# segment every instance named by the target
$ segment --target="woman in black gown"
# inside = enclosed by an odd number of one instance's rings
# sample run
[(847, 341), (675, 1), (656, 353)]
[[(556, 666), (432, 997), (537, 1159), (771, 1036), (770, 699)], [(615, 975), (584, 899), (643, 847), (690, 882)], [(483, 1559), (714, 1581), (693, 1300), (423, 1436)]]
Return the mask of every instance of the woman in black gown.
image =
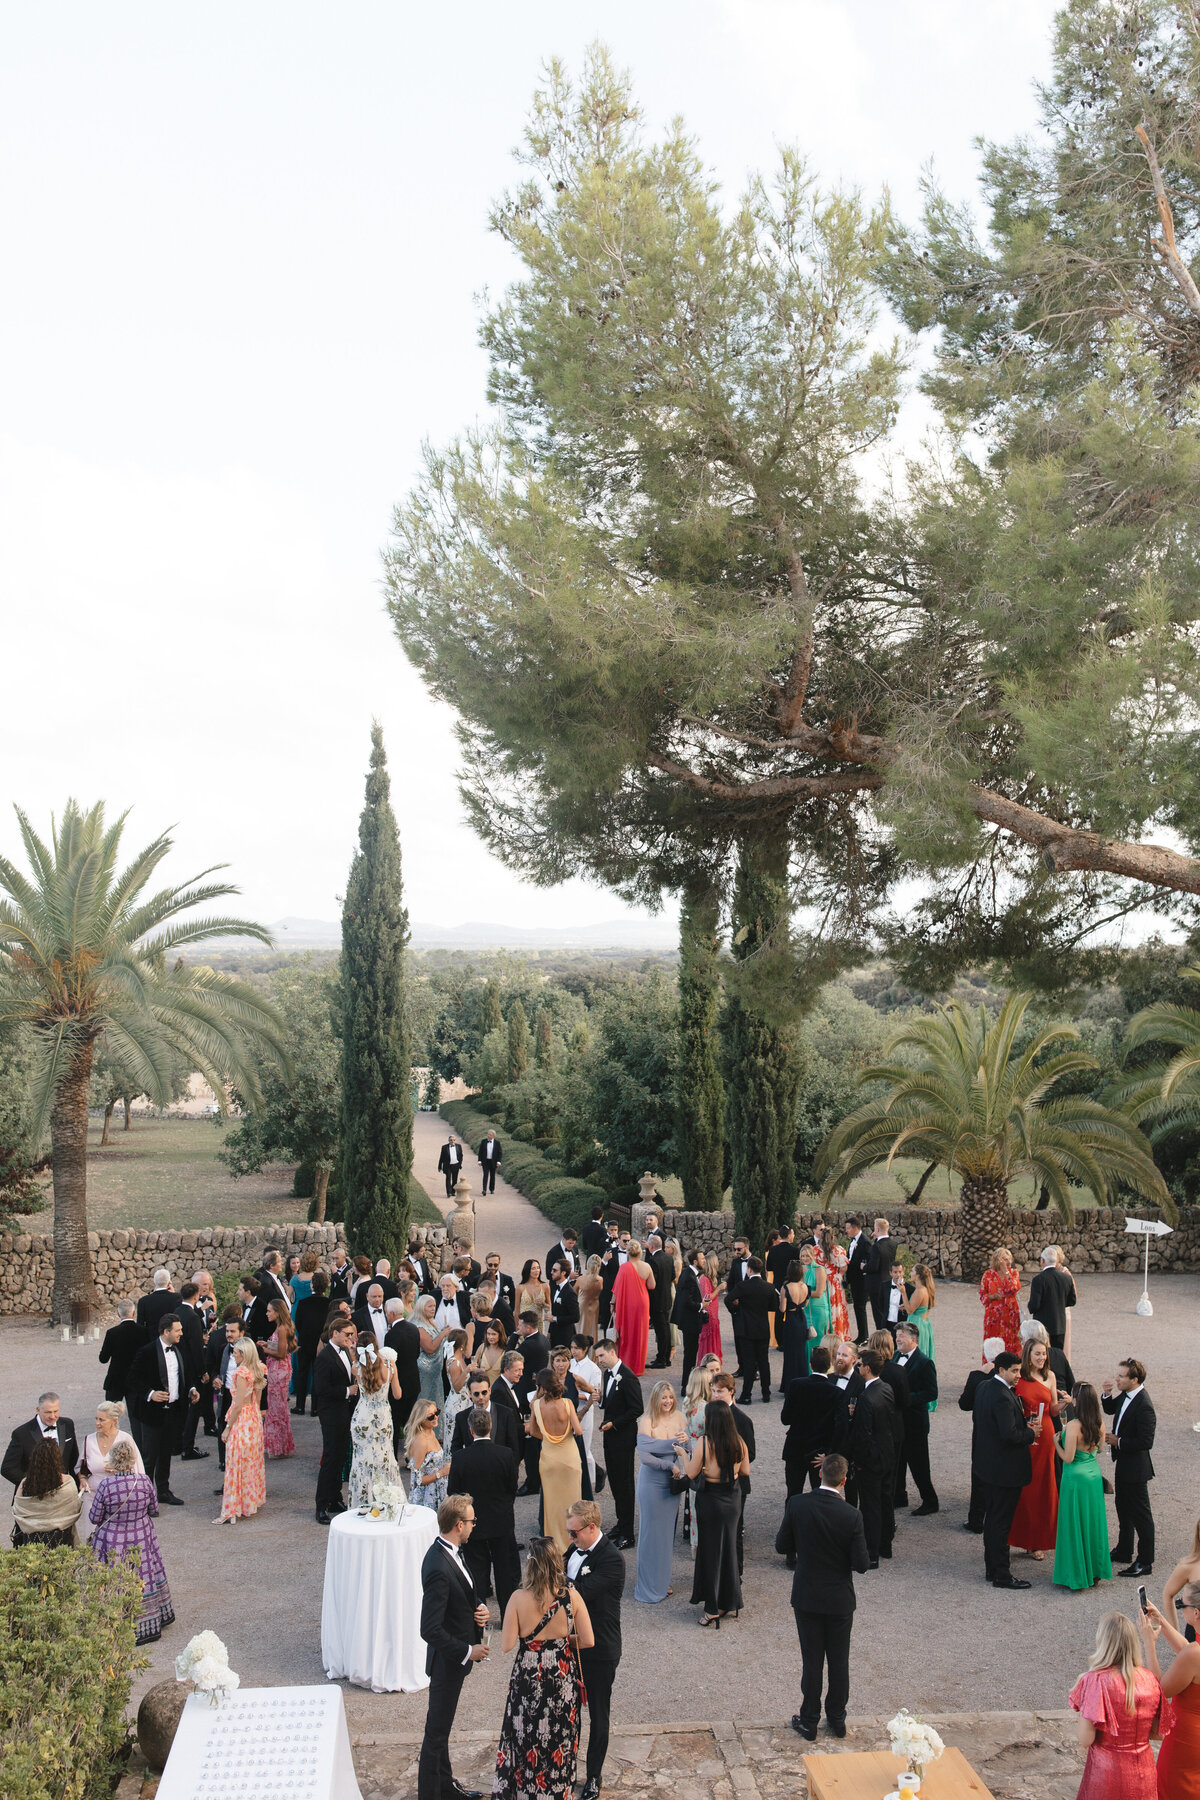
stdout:
[(722, 1615), (740, 1612), (742, 1601), (736, 1546), (736, 1532), (742, 1501), (737, 1478), (749, 1469), (748, 1451), (734, 1424), (731, 1407), (714, 1399), (705, 1408), (704, 1435), (689, 1458), (680, 1458), (680, 1471), (700, 1484), (694, 1501), (698, 1536), (691, 1603), (704, 1602), (701, 1627), (718, 1626)]
[(780, 1339), (783, 1351), (783, 1365), (781, 1389), (785, 1399), (790, 1381), (809, 1374), (809, 1322), (806, 1308), (810, 1291), (805, 1281), (799, 1260), (793, 1260), (788, 1267), (785, 1280), (780, 1290)]

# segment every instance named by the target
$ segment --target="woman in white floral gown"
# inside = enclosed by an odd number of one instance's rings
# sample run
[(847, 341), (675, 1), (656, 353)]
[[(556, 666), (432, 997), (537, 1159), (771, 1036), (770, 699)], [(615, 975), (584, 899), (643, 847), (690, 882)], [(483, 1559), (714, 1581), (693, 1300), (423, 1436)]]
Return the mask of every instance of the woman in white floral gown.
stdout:
[(359, 1345), (359, 1396), (351, 1422), (353, 1456), (349, 1484), (349, 1504), (351, 1508), (375, 1504), (381, 1499), (402, 1492), (400, 1473), (393, 1449), (393, 1423), (389, 1397), (401, 1398), (396, 1353), (388, 1348), (377, 1349), (373, 1343)]

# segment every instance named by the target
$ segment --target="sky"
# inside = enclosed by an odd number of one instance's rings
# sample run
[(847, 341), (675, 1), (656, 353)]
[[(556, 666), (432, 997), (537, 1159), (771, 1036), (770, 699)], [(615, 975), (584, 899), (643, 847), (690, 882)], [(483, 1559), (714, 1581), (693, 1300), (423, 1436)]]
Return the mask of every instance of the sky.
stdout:
[(543, 60), (557, 54), (573, 67), (598, 37), (631, 72), (651, 131), (681, 114), (727, 190), (795, 142), (826, 179), (891, 193), (902, 215), (915, 215), (923, 164), (964, 200), (976, 189), (976, 136), (1009, 139), (1035, 124), (1034, 82), (1047, 73), (1053, 6), (1046, 0), (628, 0), (440, 6), (262, 0), (199, 7), (63, 3), (5, 9), (0, 29), (0, 234), (0, 613), (5, 674), (0, 720), (0, 852), (18, 849), (10, 801), (44, 827), (68, 795), (131, 812), (129, 850), (174, 826), (171, 879), (227, 862), (246, 916), (336, 918), (356, 834), (373, 717), (383, 724), (403, 848), (407, 901), (414, 920), (560, 926), (615, 919), (630, 909), (582, 880), (542, 891), (507, 871), (468, 830), (457, 791), (453, 715), (427, 697), (384, 616), (380, 561), (393, 507), (413, 483), (423, 439), (442, 442), (484, 415), (484, 366), (475, 337), (481, 292), (499, 293), (515, 271), (487, 224), (489, 205), (516, 176), (512, 155)]

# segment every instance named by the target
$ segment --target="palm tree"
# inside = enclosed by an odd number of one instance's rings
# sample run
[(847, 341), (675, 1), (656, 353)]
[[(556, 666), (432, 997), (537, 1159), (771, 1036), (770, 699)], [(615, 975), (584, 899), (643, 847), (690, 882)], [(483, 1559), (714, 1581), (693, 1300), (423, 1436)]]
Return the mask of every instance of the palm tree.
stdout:
[(217, 870), (208, 868), (183, 886), (146, 893), (149, 881), (171, 847), (171, 838), (160, 835), (122, 871), (116, 864), (126, 813), (106, 829), (102, 803), (85, 812), (72, 799), (44, 844), (19, 808), (17, 814), (31, 874), (0, 856), (0, 958), (0, 1028), (24, 1023), (34, 1049), (31, 1108), (35, 1141), (49, 1124), (53, 1161), (55, 1274), (52, 1318), (59, 1324), (95, 1300), (87, 1222), (86, 1181), (89, 1079), (97, 1042), (103, 1035), (114, 1059), (161, 1105), (168, 1101), (174, 1063), (181, 1054), (208, 1079), (219, 1098), (230, 1080), (250, 1096), (259, 1088), (251, 1050), (255, 1045), (286, 1061), (276, 1014), (251, 988), (211, 969), (170, 960), (183, 946), (217, 936), (251, 936), (269, 945), (270, 935), (258, 924), (221, 916), (180, 920), (180, 914), (238, 890), (205, 880)]
[(978, 1278), (991, 1253), (1010, 1236), (1008, 1186), (1019, 1174), (1030, 1173), (1042, 1182), (1066, 1219), (1072, 1215), (1069, 1181), (1089, 1189), (1100, 1204), (1106, 1203), (1112, 1185), (1128, 1187), (1174, 1216), (1173, 1204), (1144, 1137), (1129, 1116), (1082, 1095), (1053, 1095), (1054, 1086), (1068, 1076), (1100, 1067), (1082, 1051), (1057, 1047), (1079, 1038), (1074, 1026), (1054, 1026), (1036, 1034), (1021, 1050), (1015, 1045), (1032, 994), (1013, 994), (990, 1025), (984, 1007), (972, 1012), (954, 1001), (933, 1017), (914, 1020), (892, 1034), (884, 1051), (916, 1051), (911, 1062), (891, 1062), (864, 1069), (859, 1082), (886, 1086), (834, 1128), (817, 1154), (817, 1174), (824, 1177), (823, 1206), (868, 1168), (901, 1155), (916, 1155), (961, 1175), (961, 1258), (964, 1277)]
[[(1200, 1123), (1200, 1011), (1170, 1003), (1154, 1003), (1139, 1011), (1129, 1023), (1125, 1040), (1129, 1049), (1149, 1042), (1177, 1046), (1177, 1054), (1168, 1062), (1161, 1059), (1123, 1075), (1111, 1084), (1104, 1098), (1128, 1112), (1146, 1131), (1152, 1146), (1161, 1143), (1180, 1130), (1195, 1130)], [(1190, 965), (1180, 972), (1187, 978), (1200, 981), (1200, 965)]]

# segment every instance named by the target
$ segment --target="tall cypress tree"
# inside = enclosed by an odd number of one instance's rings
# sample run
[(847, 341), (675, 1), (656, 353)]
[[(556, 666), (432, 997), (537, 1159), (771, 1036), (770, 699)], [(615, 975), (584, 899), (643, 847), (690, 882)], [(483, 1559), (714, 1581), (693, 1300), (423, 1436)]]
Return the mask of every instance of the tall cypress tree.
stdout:
[(411, 1036), (407, 1014), (405, 952), (410, 932), (403, 897), (400, 848), (380, 725), (372, 725), (372, 749), (359, 830), (359, 847), (351, 866), (344, 903), (341, 975), (342, 1042), (342, 1090), (338, 1185), (347, 1232), (356, 1252), (397, 1262), (406, 1252), (409, 1216), (408, 1184), (412, 1166)]
[(726, 1090), (726, 1132), (730, 1149), (733, 1205), (738, 1229), (749, 1237), (753, 1250), (761, 1252), (768, 1230), (792, 1222), (797, 1190), (793, 1152), (800, 1066), (794, 1024), (773, 1014), (770, 1003), (775, 971), (789, 961), (787, 935), (790, 912), (786, 879), (786, 846), (768, 838), (743, 842), (736, 879), (733, 912), (733, 954), (743, 976), (732, 983), (722, 1024)]
[(696, 884), (685, 890), (680, 918), (680, 1055), (676, 1105), (676, 1139), (678, 1147), (678, 1169), (688, 1210), (718, 1211), (722, 1202), (724, 1163), (724, 1088), (719, 1066), (717, 929), (718, 913), (716, 893), (708, 884)]
[(519, 997), (514, 1003), (508, 1020), (508, 1078), (511, 1083), (522, 1078), (528, 1069), (530, 1036), (527, 1015)]
[(485, 1037), (494, 1031), (502, 1028), (504, 1023), (501, 1009), (499, 984), (490, 977), (485, 986), (481, 1035)]

